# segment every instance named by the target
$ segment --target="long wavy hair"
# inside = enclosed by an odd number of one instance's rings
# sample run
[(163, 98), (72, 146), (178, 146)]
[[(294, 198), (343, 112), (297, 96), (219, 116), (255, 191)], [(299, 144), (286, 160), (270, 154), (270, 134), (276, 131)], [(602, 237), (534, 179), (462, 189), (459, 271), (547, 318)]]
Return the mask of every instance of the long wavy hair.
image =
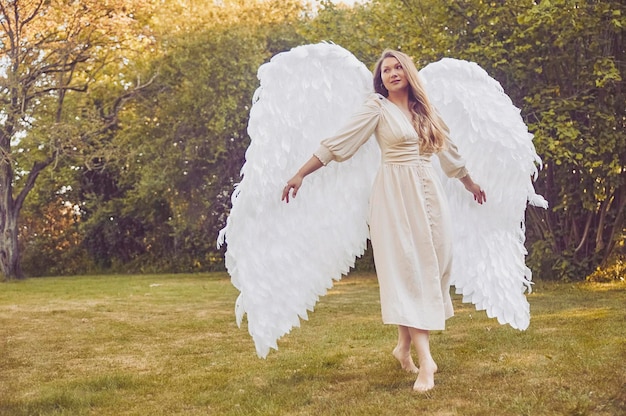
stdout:
[(387, 49), (382, 54), (375, 67), (374, 74), (374, 91), (388, 98), (389, 93), (383, 84), (381, 70), (383, 60), (392, 57), (397, 59), (401, 64), (409, 84), (409, 109), (412, 114), (412, 123), (418, 134), (421, 153), (435, 153), (445, 148), (446, 140), (449, 130), (445, 123), (431, 104), (427, 96), (419, 77), (417, 68), (411, 58), (403, 52)]

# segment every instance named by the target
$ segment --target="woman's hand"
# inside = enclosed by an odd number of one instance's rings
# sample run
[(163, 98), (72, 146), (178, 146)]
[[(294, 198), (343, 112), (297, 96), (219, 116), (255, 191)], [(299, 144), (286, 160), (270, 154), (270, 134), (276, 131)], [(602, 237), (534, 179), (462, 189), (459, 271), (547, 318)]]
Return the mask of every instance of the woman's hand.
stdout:
[(286, 203), (289, 203), (289, 199), (290, 197), (289, 193), (293, 188), (292, 198), (295, 198), (304, 178), (303, 176), (297, 174), (288, 181), (286, 186), (283, 189), (281, 201), (286, 201)]
[(293, 189), (292, 197), (295, 198), (297, 193), (299, 189), (302, 184), (304, 177), (322, 167), (323, 165), (321, 161), (315, 156), (311, 156), (311, 157), (300, 169), (287, 183), (287, 184), (283, 189), (281, 201), (282, 199), (288, 203), (290, 197), (289, 192)]
[(472, 180), (469, 175), (467, 175), (460, 179), (463, 184), (468, 191), (473, 194), (474, 200), (480, 204), (486, 203), (486, 195), (484, 191), (481, 187)]

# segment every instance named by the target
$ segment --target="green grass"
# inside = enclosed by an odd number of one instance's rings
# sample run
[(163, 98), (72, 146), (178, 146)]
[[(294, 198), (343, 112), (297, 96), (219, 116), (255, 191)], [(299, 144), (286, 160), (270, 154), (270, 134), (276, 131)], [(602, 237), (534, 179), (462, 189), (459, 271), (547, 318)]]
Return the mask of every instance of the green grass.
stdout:
[(279, 342), (279, 351), (272, 351), (266, 360), (258, 359), (246, 329), (238, 329), (234, 321), (234, 302), (237, 294), (225, 274), (172, 275), (47, 278), (0, 284), (0, 415), (401, 415), (405, 414), (462, 415), (626, 415), (626, 284), (537, 284), (530, 298), (532, 314), (531, 326), (525, 333), (503, 326), (455, 298), (456, 316), (450, 320), (447, 331), (434, 333), (431, 339), (433, 354), (440, 367), (435, 389), (427, 394), (412, 393), (413, 376), (400, 370), (391, 353), (397, 336), (395, 327), (381, 325), (376, 280), (371, 275), (351, 276), (341, 282), (321, 300), (310, 319)]

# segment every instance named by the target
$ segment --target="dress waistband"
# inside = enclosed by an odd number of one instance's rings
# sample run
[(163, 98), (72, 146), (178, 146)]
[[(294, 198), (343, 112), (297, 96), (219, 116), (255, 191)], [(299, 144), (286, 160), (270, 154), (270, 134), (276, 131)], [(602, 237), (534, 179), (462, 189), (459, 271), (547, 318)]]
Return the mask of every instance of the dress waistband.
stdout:
[(389, 151), (391, 152), (386, 152), (383, 156), (383, 163), (386, 164), (408, 165), (425, 166), (431, 166), (431, 155), (422, 155), (413, 153), (401, 152), (393, 152)]

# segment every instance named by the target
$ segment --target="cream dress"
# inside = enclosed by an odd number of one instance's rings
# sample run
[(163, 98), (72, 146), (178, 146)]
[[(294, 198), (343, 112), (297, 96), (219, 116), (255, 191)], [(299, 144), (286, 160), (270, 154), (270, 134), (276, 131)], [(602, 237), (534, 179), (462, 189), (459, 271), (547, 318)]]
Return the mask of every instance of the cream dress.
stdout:
[[(382, 315), (384, 324), (402, 325), (427, 330), (441, 330), (445, 328), (445, 320), (454, 314), (450, 297), (450, 280), (452, 235), (447, 201), (438, 176), (432, 165), (431, 155), (420, 155), (417, 133), (409, 120), (399, 108), (380, 94), (371, 94), (361, 108), (335, 136), (325, 139), (314, 154), (325, 165), (334, 160), (340, 162), (349, 158), (374, 134), (381, 150), (382, 162), (374, 182), (370, 200), (369, 219), (370, 234), (379, 283)], [(466, 175), (465, 163), (452, 142), (448, 142), (446, 150), (437, 153), (442, 169), (448, 177), (460, 178)]]

